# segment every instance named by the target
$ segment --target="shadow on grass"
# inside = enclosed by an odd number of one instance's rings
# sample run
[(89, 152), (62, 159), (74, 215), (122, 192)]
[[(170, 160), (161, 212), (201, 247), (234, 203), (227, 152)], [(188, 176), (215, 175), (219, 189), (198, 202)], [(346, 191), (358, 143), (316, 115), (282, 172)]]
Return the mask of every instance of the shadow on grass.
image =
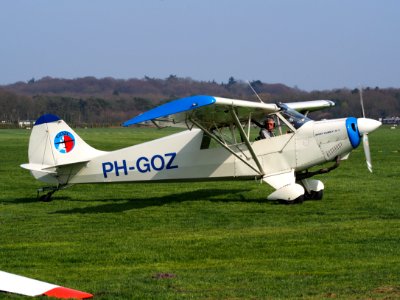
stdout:
[(99, 201), (115, 202), (113, 203), (109, 203), (96, 206), (91, 206), (83, 208), (76, 208), (65, 210), (61, 210), (52, 212), (56, 214), (72, 214), (79, 213), (83, 214), (98, 213), (110, 213), (121, 212), (135, 209), (139, 209), (156, 206), (161, 206), (173, 203), (179, 203), (189, 201), (200, 201), (223, 202), (260, 202), (267, 203), (267, 201), (258, 199), (249, 199), (240, 194), (242, 193), (250, 191), (246, 189), (230, 190), (228, 197), (219, 197), (217, 196), (227, 195), (227, 189), (212, 189), (202, 190), (203, 189), (193, 191), (173, 194), (165, 196), (148, 198), (139, 198), (127, 200), (128, 199), (115, 199), (101, 200)]
[[(32, 203), (41, 202), (38, 197), (34, 196), (27, 198), (29, 197), (18, 198), (8, 201), (0, 201), (0, 203), (5, 204), (25, 204)], [(56, 197), (56, 200), (63, 200), (70, 201), (71, 199), (70, 197), (64, 196), (63, 196)]]

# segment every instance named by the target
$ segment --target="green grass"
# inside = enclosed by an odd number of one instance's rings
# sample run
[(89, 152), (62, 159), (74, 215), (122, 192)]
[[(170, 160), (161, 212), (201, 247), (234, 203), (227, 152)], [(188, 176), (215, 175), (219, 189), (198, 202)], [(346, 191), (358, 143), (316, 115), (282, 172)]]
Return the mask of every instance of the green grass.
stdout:
[[(0, 268), (2, 270), (93, 293), (96, 299), (238, 299), (325, 299), (400, 299), (400, 131), (384, 127), (369, 136), (375, 173), (369, 174), (365, 166), (362, 145), (338, 169), (326, 175), (317, 177), (325, 183), (325, 196), (323, 201), (310, 201), (300, 205), (279, 205), (264, 200), (273, 189), (256, 181), (231, 182), (92, 185), (76, 186), (56, 193), (49, 204), (36, 201), (36, 189), (42, 186), (18, 165), (27, 162), (27, 147), (30, 132), (21, 130), (0, 130)], [(92, 146), (105, 150), (111, 150), (152, 139), (175, 131), (171, 130), (119, 129), (82, 129), (77, 132)], [(0, 294), (1, 299), (25, 299), (22, 295)]]

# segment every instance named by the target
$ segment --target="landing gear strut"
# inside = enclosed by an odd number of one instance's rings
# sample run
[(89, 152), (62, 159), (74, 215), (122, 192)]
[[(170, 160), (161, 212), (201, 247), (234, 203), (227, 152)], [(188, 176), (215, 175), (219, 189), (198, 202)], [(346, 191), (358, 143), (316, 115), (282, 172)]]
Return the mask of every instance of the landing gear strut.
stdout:
[(324, 185), (321, 181), (313, 179), (308, 179), (315, 175), (328, 173), (338, 167), (340, 163), (340, 158), (339, 156), (335, 158), (335, 162), (332, 166), (315, 171), (311, 172), (307, 170), (305, 172), (301, 172), (296, 174), (296, 178), (299, 184), (301, 184), (304, 188), (305, 193), (304, 194), (304, 200), (322, 200), (323, 197)]
[(321, 169), (316, 171), (312, 171), (312, 172), (307, 170), (304, 172), (302, 172), (296, 173), (296, 180), (301, 181), (301, 180), (309, 178), (315, 175), (324, 174), (328, 173), (333, 170), (340, 166), (340, 158), (338, 155), (335, 159), (335, 163), (331, 166), (330, 167)]

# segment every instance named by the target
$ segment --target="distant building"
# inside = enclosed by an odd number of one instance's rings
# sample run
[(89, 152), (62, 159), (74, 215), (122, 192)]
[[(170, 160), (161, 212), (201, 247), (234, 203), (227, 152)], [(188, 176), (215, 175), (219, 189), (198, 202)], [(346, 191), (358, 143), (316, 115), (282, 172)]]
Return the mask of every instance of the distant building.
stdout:
[(31, 129), (35, 121), (29, 120), (22, 120), (18, 122), (19, 128), (22, 128)]
[(386, 118), (381, 118), (378, 120), (382, 122), (382, 124), (390, 124), (388, 125), (398, 124), (396, 125), (400, 124), (400, 117), (384, 117)]

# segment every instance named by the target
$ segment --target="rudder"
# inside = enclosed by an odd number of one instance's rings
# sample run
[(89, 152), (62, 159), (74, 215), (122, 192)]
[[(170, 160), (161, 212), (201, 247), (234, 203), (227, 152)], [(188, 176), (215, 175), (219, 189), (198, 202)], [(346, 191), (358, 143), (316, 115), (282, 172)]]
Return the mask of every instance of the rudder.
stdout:
[(71, 128), (62, 120), (57, 116), (50, 114), (46, 114), (37, 119), (32, 129), (30, 137), (28, 153), (29, 160), (29, 164), (20, 165), (25, 169), (29, 169), (34, 177), (43, 181), (57, 183), (55, 176), (57, 167), (89, 161), (91, 159), (105, 153), (90, 146)]

